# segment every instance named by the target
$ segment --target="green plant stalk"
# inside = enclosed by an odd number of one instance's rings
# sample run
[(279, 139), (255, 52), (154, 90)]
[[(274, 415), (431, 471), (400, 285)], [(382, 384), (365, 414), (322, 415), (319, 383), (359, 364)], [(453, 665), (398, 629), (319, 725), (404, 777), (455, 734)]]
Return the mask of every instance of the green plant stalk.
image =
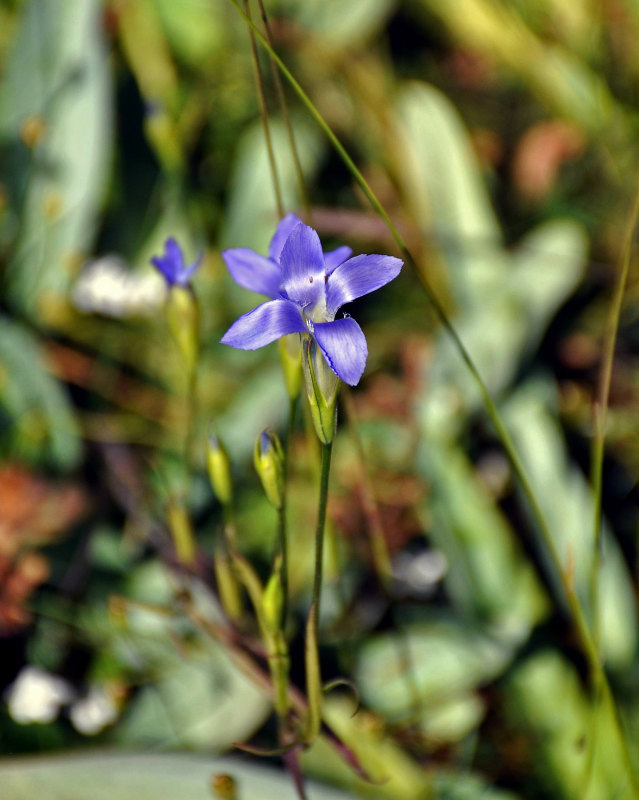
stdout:
[(288, 613), (288, 547), (287, 524), (286, 495), (285, 489), (282, 506), (278, 510), (278, 540), (279, 554), (281, 558), (282, 607), (281, 612), (280, 619), (281, 635), (285, 635)]
[(260, 111), (263, 126), (268, 158), (270, 167), (278, 215), (280, 219), (284, 216), (284, 208), (270, 130), (270, 126), (267, 106), (255, 37), (256, 37), (256, 30), (261, 38), (261, 34), (252, 21), (249, 0), (244, 0), (244, 12), (242, 12), (250, 23), (250, 36), (251, 50), (254, 68), (254, 76), (259, 99)]
[(318, 645), (318, 637), (323, 567), (324, 538), (332, 446), (332, 441), (322, 444), (322, 455), (317, 523), (315, 537), (315, 556), (312, 600), (306, 630), (305, 657), (307, 694), (309, 708), (305, 736), (305, 740), (309, 744), (316, 738), (320, 731), (322, 712), (322, 684)]
[[(278, 68), (273, 58), (269, 55), (272, 76), (276, 91), (289, 142), (300, 193), (308, 224), (312, 225), (312, 212), (309, 195), (305, 181), (293, 130), (283, 87)], [(266, 11), (263, 0), (258, 0), (259, 7), (268, 43), (273, 48), (273, 39)]]
[(604, 448), (608, 407), (615, 349), (624, 295), (631, 263), (632, 246), (639, 221), (639, 190), (638, 188), (624, 236), (618, 273), (611, 305), (609, 311), (604, 337), (603, 354), (596, 398), (593, 407), (593, 443), (591, 461), (591, 482), (594, 498), (593, 541), (593, 560), (590, 581), (590, 596), (593, 636), (596, 648), (600, 650), (601, 624), (599, 609), (599, 575), (601, 567), (602, 553), (601, 533), (602, 525), (602, 483)]
[(634, 769), (613, 696), (595, 644), (585, 619), (584, 613), (571, 585), (571, 578), (565, 571), (546, 522), (534, 495), (529, 479), (510, 436), (505, 427), (495, 404), (472, 358), (397, 229), (364, 177), (337, 137), (316, 108), (301, 86), (261, 33), (243, 11), (237, 0), (229, 0), (255, 33), (256, 37), (271, 56), (301, 101), (327, 137), (362, 190), (372, 207), (384, 222), (405, 259), (415, 271), (440, 322), (449, 335), (478, 387), (488, 416), (495, 428), (533, 514), (546, 549), (565, 592), (569, 611), (574, 628), (589, 666), (590, 673), (594, 686), (599, 680), (603, 681), (605, 699), (611, 706), (629, 775), (636, 793), (639, 798), (639, 779)]

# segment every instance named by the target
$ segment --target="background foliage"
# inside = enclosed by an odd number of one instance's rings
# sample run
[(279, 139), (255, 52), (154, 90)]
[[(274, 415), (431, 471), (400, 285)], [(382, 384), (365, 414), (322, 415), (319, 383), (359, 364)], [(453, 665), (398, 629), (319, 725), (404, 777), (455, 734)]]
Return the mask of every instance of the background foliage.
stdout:
[[(187, 586), (201, 613), (211, 613), (210, 560), (223, 521), (205, 474), (205, 444), (212, 423), (223, 438), (234, 463), (241, 549), (265, 576), (274, 546), (275, 521), (249, 464), (254, 440), (263, 427), (284, 428), (288, 406), (274, 347), (247, 354), (217, 345), (230, 322), (254, 305), (227, 275), (219, 250), (242, 246), (265, 252), (277, 219), (245, 21), (225, 0), (7, 0), (0, 7), (0, 254), (2, 289), (0, 312), (0, 571), (1, 683), (8, 688), (26, 663), (66, 678), (78, 699), (97, 686), (117, 709), (117, 721), (97, 734), (105, 745), (226, 752), (234, 741), (273, 742), (267, 698), (236, 669), (227, 649), (198, 630), (179, 612), (182, 587), (167, 541), (166, 505), (184, 486), (183, 434), (187, 419), (183, 373), (163, 316), (164, 288), (147, 261), (173, 234), (190, 257), (205, 252), (196, 282), (203, 324), (195, 441), (187, 501), (201, 553), (201, 569)], [(589, 619), (601, 619), (601, 650), (635, 758), (638, 724), (636, 593), (639, 364), (636, 343), (637, 270), (631, 261), (612, 378), (603, 479), (604, 528), (599, 572), (593, 545), (593, 496), (589, 478), (593, 407), (610, 304), (636, 181), (639, 7), (634, 1), (468, 0), (446, 3), (425, 0), (275, 0), (267, 3), (276, 49), (347, 149), (398, 226), (486, 381), (525, 465), (566, 574)], [(588, 692), (585, 661), (572, 631), (561, 588), (471, 377), (432, 311), (416, 273), (405, 267), (398, 280), (354, 308), (368, 338), (370, 355), (365, 379), (343, 402), (333, 475), (321, 658), (326, 679), (347, 676), (359, 689), (364, 707), (356, 716), (348, 694), (327, 695), (328, 721), (379, 783), (360, 781), (322, 740), (303, 757), (306, 772), (374, 798), (632, 798), (606, 709)], [(315, 224), (327, 244), (349, 243), (358, 252), (396, 252), (391, 237), (296, 96), (285, 89)], [(300, 417), (291, 450), (293, 680), (303, 685), (302, 624), (310, 593), (317, 456)], [(5, 704), (0, 712), (1, 744), (6, 755), (85, 745), (71, 722), (71, 702), (49, 723), (18, 724)], [(268, 61), (261, 59), (285, 209), (304, 210)], [(376, 535), (386, 543), (394, 568), (389, 583), (374, 556)], [(19, 798), (26, 796), (8, 762), (0, 774)], [(88, 767), (70, 760), (61, 781)], [(244, 762), (231, 765), (243, 784)], [(126, 784), (108, 796), (128, 796)]]

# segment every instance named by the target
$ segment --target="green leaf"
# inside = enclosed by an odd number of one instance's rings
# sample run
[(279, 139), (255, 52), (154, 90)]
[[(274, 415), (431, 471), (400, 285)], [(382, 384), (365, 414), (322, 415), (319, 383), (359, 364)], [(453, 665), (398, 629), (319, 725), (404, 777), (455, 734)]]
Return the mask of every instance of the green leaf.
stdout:
[[(531, 737), (535, 744), (530, 765), (546, 790), (542, 796), (571, 799), (586, 797), (592, 800), (629, 800), (636, 797), (629, 783), (612, 720), (601, 705), (593, 709), (587, 698), (576, 670), (558, 652), (546, 651), (537, 654), (520, 665), (504, 686), (503, 707), (510, 722)], [(594, 735), (594, 750), (590, 764), (590, 740)], [(589, 774), (589, 788), (585, 790)]]
[[(217, 774), (230, 774), (236, 779), (240, 797), (274, 800), (294, 799), (296, 794), (290, 779), (284, 773), (236, 759), (203, 757), (184, 754), (115, 754), (110, 751), (89, 755), (5, 760), (0, 766), (0, 782), (3, 800), (25, 800), (29, 798), (42, 800), (138, 800), (211, 800), (211, 779)], [(310, 795), (314, 800), (348, 800), (349, 795), (314, 783), (309, 787)]]
[(47, 371), (44, 358), (37, 341), (25, 327), (0, 316), (0, 406), (4, 408), (10, 420), (8, 435), (3, 444), (3, 449), (23, 459), (38, 461), (43, 459), (62, 469), (70, 469), (77, 463), (81, 455), (80, 432), (72, 411), (70, 402), (63, 388)]
[[(504, 409), (504, 417), (529, 476), (531, 484), (553, 536), (564, 569), (573, 571), (576, 591), (584, 608), (589, 608), (589, 585), (593, 556), (593, 499), (586, 480), (578, 468), (570, 463), (563, 435), (556, 419), (556, 399), (553, 387), (546, 380), (530, 380), (510, 398)], [(636, 607), (630, 577), (618, 545), (608, 530), (603, 530), (603, 555), (600, 575), (599, 612), (601, 616), (602, 645), (606, 663), (617, 666), (628, 665), (633, 658), (637, 643)]]
[[(70, 276), (92, 246), (98, 209), (105, 186), (111, 140), (111, 93), (109, 69), (102, 25), (103, 4), (96, 0), (32, 0), (23, 6), (21, 21), (8, 62), (0, 102), (0, 138), (6, 151), (4, 168), (12, 208), (21, 220), (15, 250), (9, 264), (8, 278), (10, 299), (28, 315), (47, 314), (44, 300), (67, 290)], [(29, 150), (20, 139), (21, 127), (30, 118), (43, 126), (40, 140)]]
[(545, 612), (546, 600), (532, 569), (508, 522), (477, 477), (470, 461), (462, 449), (430, 440), (421, 445), (418, 452), (418, 469), (432, 485), (432, 498), (426, 511), (431, 516), (430, 537), (446, 556), (450, 567), (445, 584), (453, 600), (464, 613), (482, 616), (502, 626), (516, 636), (523, 637)]
[[(450, 709), (461, 700), (467, 700), (471, 692), (499, 675), (510, 662), (515, 652), (515, 643), (499, 636), (499, 632), (482, 631), (475, 625), (465, 624), (450, 619), (431, 621), (406, 627), (401, 633), (391, 633), (374, 636), (360, 648), (357, 661), (356, 678), (363, 700), (372, 708), (391, 719), (402, 719), (416, 714), (428, 720), (431, 712), (441, 713), (441, 709)], [(475, 714), (470, 715), (471, 722), (478, 723), (480, 718)]]

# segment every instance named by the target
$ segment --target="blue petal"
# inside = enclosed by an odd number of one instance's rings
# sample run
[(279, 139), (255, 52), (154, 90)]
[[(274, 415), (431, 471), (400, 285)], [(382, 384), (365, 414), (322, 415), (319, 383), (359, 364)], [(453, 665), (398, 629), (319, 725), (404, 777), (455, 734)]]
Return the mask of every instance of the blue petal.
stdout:
[(304, 332), (306, 328), (298, 306), (287, 300), (279, 299), (266, 302), (239, 318), (229, 329), (220, 342), (238, 349), (253, 350), (264, 346), (289, 333)]
[(165, 241), (165, 251), (164, 255), (151, 258), (151, 262), (163, 275), (169, 285), (175, 285), (179, 272), (182, 268), (183, 264), (183, 256), (180, 248), (174, 238), (170, 237)]
[(341, 246), (334, 250), (324, 254), (325, 264), (325, 273), (328, 277), (335, 269), (335, 268), (348, 259), (352, 253), (352, 248), (345, 246)]
[(244, 288), (263, 294), (274, 299), (278, 297), (278, 291), (281, 280), (281, 271), (278, 265), (270, 259), (260, 255), (247, 248), (238, 248), (222, 251), (222, 256), (231, 275), (235, 282)]
[(281, 219), (271, 240), (269, 247), (269, 257), (275, 261), (279, 262), (280, 257), (283, 246), (287, 239), (294, 229), (302, 221), (293, 213), (291, 212)]
[(371, 292), (383, 286), (395, 278), (399, 273), (403, 264), (401, 260), (392, 256), (380, 255), (358, 255), (339, 265), (332, 273), (327, 280), (326, 299), (328, 314), (334, 314), (344, 304)]
[(287, 297), (303, 307), (314, 306), (319, 302), (324, 300), (325, 285), (324, 259), (319, 237), (313, 229), (300, 222), (290, 234), (283, 247), (280, 258), (280, 263), (282, 271), (282, 287)]
[(347, 317), (324, 323), (314, 323), (314, 336), (332, 370), (336, 373), (339, 378), (349, 385), (354, 386), (358, 383), (365, 368), (368, 353), (366, 339), (359, 325), (351, 317)]
[(194, 263), (182, 269), (177, 275), (175, 279), (175, 283), (181, 286), (187, 286), (190, 280), (201, 264), (203, 258), (203, 254), (200, 254)]
[(169, 237), (165, 243), (166, 261), (171, 263), (173, 266), (176, 274), (182, 269), (184, 264), (182, 250), (176, 241), (173, 237)]

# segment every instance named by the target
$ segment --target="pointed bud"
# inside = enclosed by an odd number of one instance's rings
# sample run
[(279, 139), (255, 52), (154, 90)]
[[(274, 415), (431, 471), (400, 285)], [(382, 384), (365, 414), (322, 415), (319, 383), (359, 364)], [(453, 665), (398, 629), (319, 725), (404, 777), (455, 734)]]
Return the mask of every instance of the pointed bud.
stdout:
[(168, 293), (167, 306), (167, 313), (169, 325), (172, 335), (177, 344), (189, 374), (193, 373), (197, 363), (199, 348), (199, 309), (195, 295), (190, 287), (173, 285)]
[(331, 370), (316, 343), (310, 336), (304, 335), (302, 339), (302, 361), (306, 392), (313, 422), (318, 437), (323, 444), (329, 444), (334, 438), (336, 427), (336, 404), (339, 379), (335, 373)]
[(207, 455), (207, 467), (211, 486), (216, 497), (223, 506), (227, 506), (231, 504), (233, 490), (232, 483), (230, 463), (226, 449), (221, 441), (214, 433), (209, 436)]
[(265, 588), (262, 598), (262, 605), (263, 619), (270, 632), (276, 632), (281, 629), (282, 623), (282, 615), (284, 596), (282, 584), (281, 567), (281, 558), (278, 556), (275, 562), (273, 570)]
[(284, 501), (284, 453), (279, 439), (275, 433), (266, 428), (258, 437), (254, 452), (254, 462), (255, 468), (261, 480), (264, 490), (269, 501), (276, 509), (281, 509)]
[(279, 355), (281, 368), (284, 376), (286, 388), (289, 396), (291, 400), (296, 400), (300, 393), (302, 380), (302, 367), (300, 341), (298, 334), (289, 334), (281, 337), (278, 341)]

